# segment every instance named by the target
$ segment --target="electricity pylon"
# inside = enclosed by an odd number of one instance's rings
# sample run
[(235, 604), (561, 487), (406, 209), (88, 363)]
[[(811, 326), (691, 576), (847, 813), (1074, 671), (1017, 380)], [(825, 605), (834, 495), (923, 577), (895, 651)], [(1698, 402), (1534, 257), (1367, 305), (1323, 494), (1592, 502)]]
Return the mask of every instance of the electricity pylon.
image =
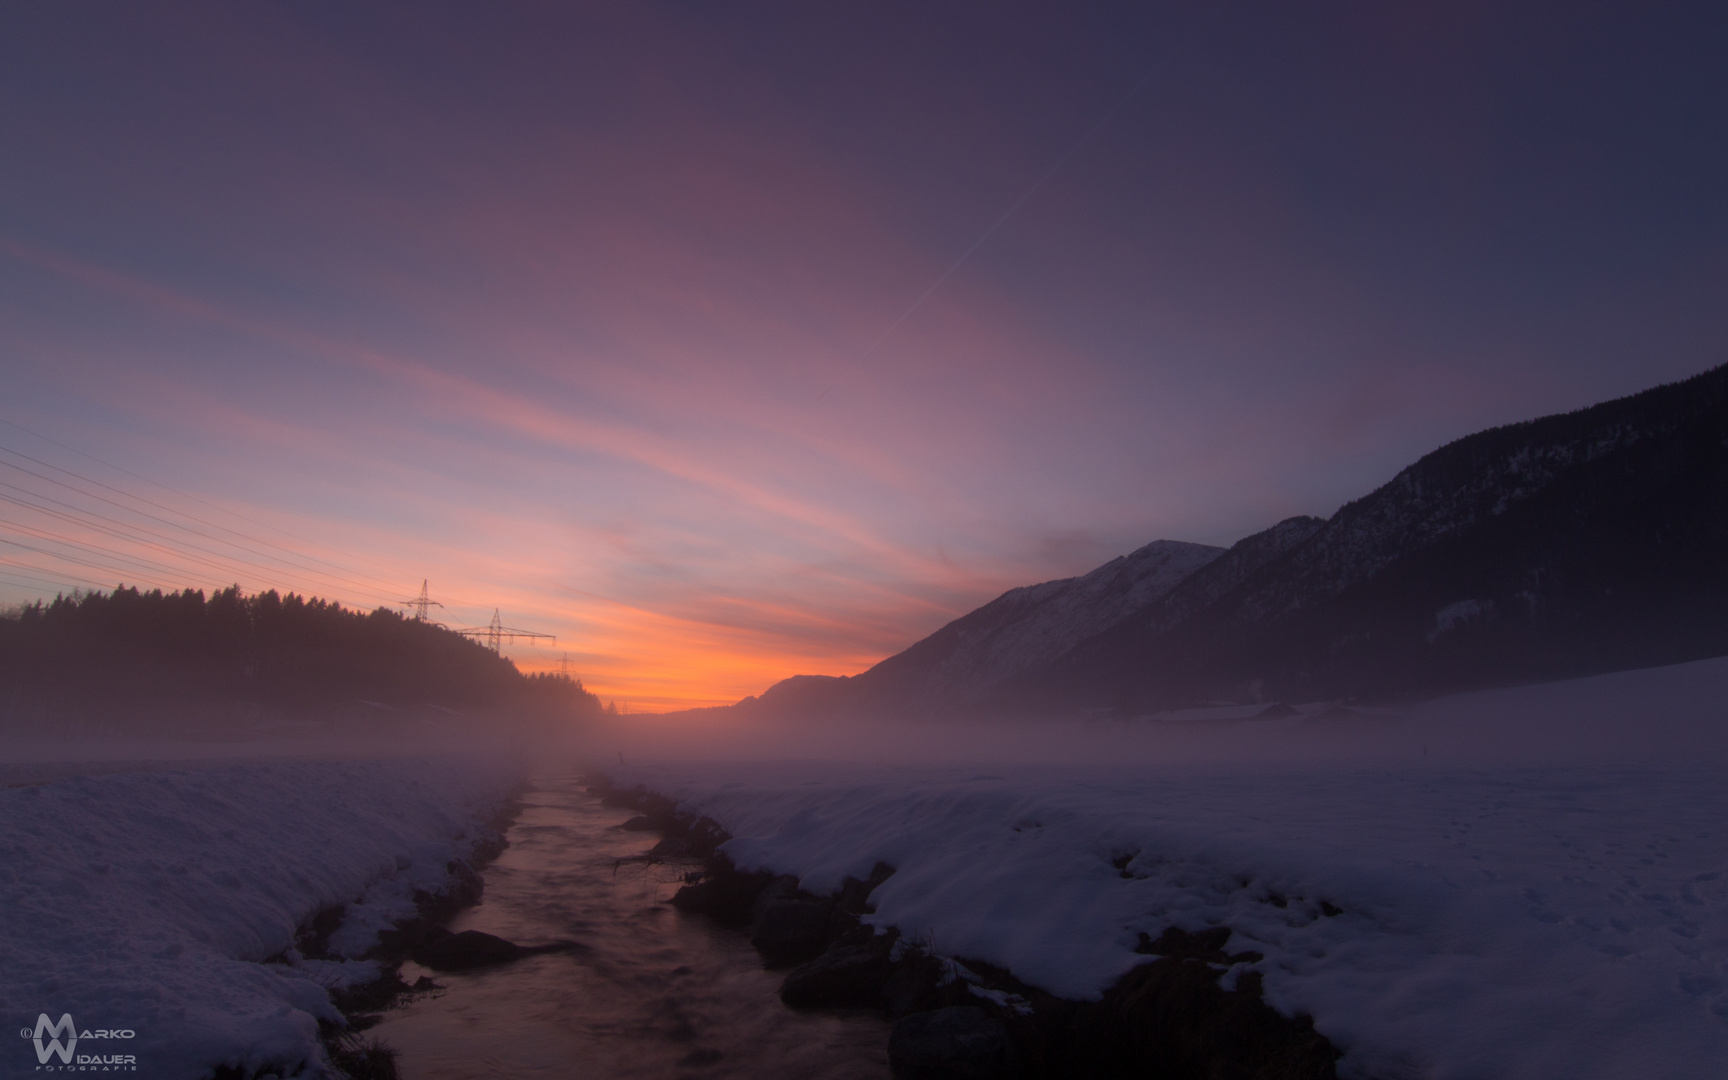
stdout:
[(423, 579), (422, 589), (417, 597), (411, 600), (399, 602), (400, 605), (414, 610), (414, 620), (423, 622), (427, 621), (427, 609), (431, 606), (444, 607), (441, 603), (429, 598), (427, 579)]
[(501, 643), (506, 640), (535, 640), (542, 639), (556, 642), (555, 636), (551, 635), (505, 627), (501, 623), (500, 610), (495, 608), (494, 616), (487, 627), (462, 628), (456, 632), (479, 640), (483, 638), (487, 646), (496, 654), (501, 654)]

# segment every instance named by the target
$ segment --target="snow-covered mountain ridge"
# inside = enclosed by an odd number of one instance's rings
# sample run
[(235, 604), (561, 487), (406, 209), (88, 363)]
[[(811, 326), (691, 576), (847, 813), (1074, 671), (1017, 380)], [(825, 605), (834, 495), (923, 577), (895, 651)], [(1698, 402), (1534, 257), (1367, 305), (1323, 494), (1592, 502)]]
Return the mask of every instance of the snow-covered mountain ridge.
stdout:
[(1401, 697), (1596, 673), (1728, 654), (1728, 371), (1725, 365), (1684, 381), (1584, 409), (1484, 431), (1442, 446), (1326, 519), (1294, 517), (1225, 550), (1160, 541), (1083, 576), (1013, 590), (858, 676), (776, 687), (759, 704), (772, 712), (833, 712), (868, 715), (1004, 712), (1141, 714), (1198, 699)]
[(1015, 675), (1043, 666), (1095, 635), (1141, 611), (1225, 552), (1222, 548), (1160, 539), (1083, 575), (1014, 589), (859, 676), (854, 681), (869, 692), (935, 706), (964, 703)]

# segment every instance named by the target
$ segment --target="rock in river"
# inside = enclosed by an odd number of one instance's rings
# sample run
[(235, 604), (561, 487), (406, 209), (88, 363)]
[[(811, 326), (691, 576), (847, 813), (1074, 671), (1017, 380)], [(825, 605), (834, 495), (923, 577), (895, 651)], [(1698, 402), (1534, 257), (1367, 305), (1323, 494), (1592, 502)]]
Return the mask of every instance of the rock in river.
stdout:
[(877, 1006), (881, 1004), (883, 987), (893, 972), (884, 946), (872, 943), (867, 945), (837, 946), (829, 949), (816, 959), (790, 972), (782, 985), (780, 996), (785, 1005), (796, 1008), (832, 1008)]
[(538, 946), (525, 947), (481, 931), (467, 930), (457, 933), (446, 933), (427, 942), (412, 954), (415, 962), (437, 971), (460, 971), (509, 962), (528, 956), (551, 952), (566, 951), (581, 947), (575, 942), (561, 941)]

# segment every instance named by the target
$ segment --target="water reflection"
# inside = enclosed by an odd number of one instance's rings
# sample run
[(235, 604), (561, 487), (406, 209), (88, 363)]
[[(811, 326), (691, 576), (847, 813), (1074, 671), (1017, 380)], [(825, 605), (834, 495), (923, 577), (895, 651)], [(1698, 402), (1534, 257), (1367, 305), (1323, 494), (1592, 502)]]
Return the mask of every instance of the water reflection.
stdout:
[(405, 1080), (550, 1076), (594, 1078), (824, 1077), (839, 1080), (884, 1080), (889, 1074), (886, 1058), (887, 1022), (874, 1014), (801, 1014), (785, 1009), (776, 997), (781, 975), (764, 971), (745, 938), (666, 905), (682, 873), (697, 864), (675, 860), (656, 865), (617, 862), (646, 852), (658, 837), (615, 828), (631, 814), (601, 806), (574, 774), (537, 778), (525, 795), (525, 808), (509, 833), (510, 847), (486, 872), (485, 902), (456, 919), (452, 930), (477, 929), (526, 945), (571, 937), (587, 947), (577, 952), (544, 955), (477, 972), (436, 974), (405, 964), (406, 980), (430, 973), (447, 990), (440, 996), (415, 1000), (391, 1012), (371, 1033), (400, 1050), (399, 1067)]

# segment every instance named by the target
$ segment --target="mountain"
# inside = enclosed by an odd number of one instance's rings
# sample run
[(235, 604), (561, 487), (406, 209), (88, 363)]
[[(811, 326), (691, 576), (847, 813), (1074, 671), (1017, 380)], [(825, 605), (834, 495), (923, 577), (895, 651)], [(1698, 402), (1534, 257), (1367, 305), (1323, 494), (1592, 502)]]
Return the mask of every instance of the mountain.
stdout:
[(1081, 576), (1016, 588), (855, 677), (795, 676), (771, 687), (758, 699), (746, 699), (746, 708), (778, 714), (865, 708), (901, 712), (940, 712), (969, 706), (1012, 677), (1044, 667), (1088, 639), (1146, 608), (1202, 567), (1226, 553), (1223, 548), (1160, 539)]
[(1679, 662), (1728, 653), (1728, 366), (1690, 379), (1575, 412), (1481, 432), (1434, 451), (1367, 496), (1346, 505), (1313, 534), (1183, 619), (1160, 619), (1156, 608), (1092, 638), (1015, 690), (1043, 704), (1084, 705), (1136, 712), (1198, 697), (1303, 699), (1413, 696)]
[(1224, 550), (1161, 540), (1084, 576), (1013, 590), (856, 677), (779, 683), (755, 704), (770, 711), (887, 714), (1147, 712), (1199, 700), (1385, 699), (1582, 675), (1728, 654), (1728, 367), (1578, 411), (1483, 431), (1437, 449), (1329, 518), (1295, 517)]
[(876, 702), (934, 711), (963, 706), (1015, 676), (1040, 669), (1087, 640), (1146, 609), (1195, 572), (1225, 553), (1222, 548), (1160, 539), (1081, 576), (1014, 589), (856, 677), (856, 689)]

